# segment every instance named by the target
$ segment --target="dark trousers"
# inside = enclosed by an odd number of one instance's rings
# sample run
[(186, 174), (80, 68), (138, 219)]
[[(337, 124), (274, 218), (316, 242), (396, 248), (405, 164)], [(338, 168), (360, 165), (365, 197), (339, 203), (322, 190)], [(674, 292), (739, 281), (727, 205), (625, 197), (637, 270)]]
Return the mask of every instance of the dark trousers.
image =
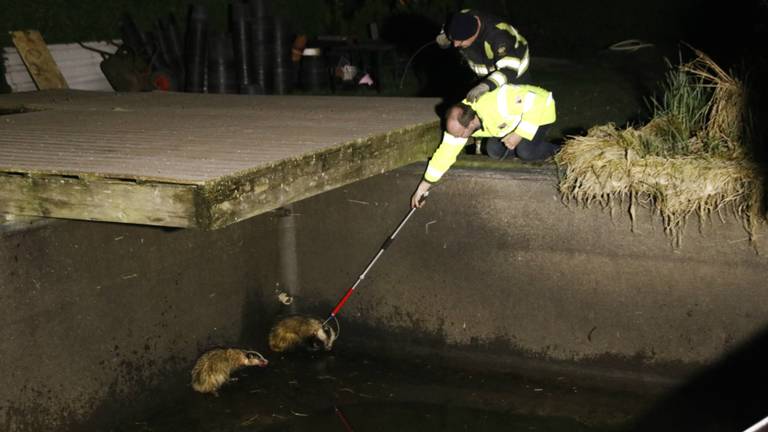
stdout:
[(534, 137), (530, 140), (523, 138), (514, 150), (509, 150), (500, 138), (487, 138), (485, 141), (485, 148), (486, 152), (490, 158), (500, 160), (516, 157), (526, 161), (543, 160), (548, 158), (555, 154), (560, 147), (546, 140), (546, 136), (551, 125), (544, 125), (539, 127)]

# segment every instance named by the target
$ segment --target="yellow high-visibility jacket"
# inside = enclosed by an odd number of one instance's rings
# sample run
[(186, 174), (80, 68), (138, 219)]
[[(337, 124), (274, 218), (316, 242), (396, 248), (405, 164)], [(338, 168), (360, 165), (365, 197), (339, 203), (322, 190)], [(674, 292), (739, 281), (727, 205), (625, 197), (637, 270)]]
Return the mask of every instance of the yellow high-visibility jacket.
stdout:
[[(477, 114), (481, 121), (482, 127), (472, 134), (473, 137), (495, 137), (502, 138), (511, 133), (517, 134), (528, 140), (533, 140), (539, 126), (553, 123), (556, 119), (555, 102), (550, 91), (530, 85), (512, 85), (508, 84), (482, 95), (475, 103), (470, 103), (464, 99), (463, 103), (470, 106)], [(467, 142), (467, 138), (454, 137), (446, 131), (443, 135), (442, 142), (431, 158), (424, 176), (425, 180), (432, 183), (437, 182), (453, 164)]]

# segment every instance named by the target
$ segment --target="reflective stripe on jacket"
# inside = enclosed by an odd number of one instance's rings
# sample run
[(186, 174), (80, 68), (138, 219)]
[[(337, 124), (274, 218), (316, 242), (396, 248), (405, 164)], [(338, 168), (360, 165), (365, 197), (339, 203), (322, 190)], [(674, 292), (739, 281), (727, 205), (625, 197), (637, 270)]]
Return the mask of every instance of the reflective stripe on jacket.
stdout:
[(424, 175), (424, 179), (432, 183), (439, 181), (443, 175), (455, 162), (458, 155), (469, 140), (466, 138), (455, 137), (446, 131), (443, 134), (442, 142), (433, 155), (429, 163), (426, 171)]
[(488, 84), (491, 90), (513, 81), (523, 75), (529, 66), (530, 56), (527, 41), (514, 27), (494, 17), (466, 9), (464, 12), (472, 13), (480, 19), (481, 29), (477, 39), (473, 44), (466, 48), (459, 50), (467, 61), (469, 66), (477, 76), (484, 79), (480, 82)]

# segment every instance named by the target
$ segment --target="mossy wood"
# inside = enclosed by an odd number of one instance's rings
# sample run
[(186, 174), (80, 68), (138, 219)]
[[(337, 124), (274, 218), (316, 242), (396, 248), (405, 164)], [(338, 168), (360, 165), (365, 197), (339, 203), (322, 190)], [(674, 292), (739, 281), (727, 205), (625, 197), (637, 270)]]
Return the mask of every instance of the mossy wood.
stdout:
[(198, 213), (211, 219), (198, 221), (204, 227), (216, 229), (296, 201), (424, 159), (434, 151), (438, 142), (437, 123), (395, 131), (345, 144), (318, 154), (308, 155), (298, 159), (286, 160), (272, 166), (255, 170), (251, 172), (218, 180), (205, 187), (200, 196)]
[(140, 184), (135, 182), (104, 179), (96, 179), (92, 180), (48, 175), (14, 175), (0, 174), (0, 212), (15, 215), (37, 216), (179, 227), (194, 227), (198, 218), (195, 212), (196, 187), (182, 185), (151, 183)]
[(0, 111), (21, 113), (0, 117), (0, 199), (0, 214), (77, 219), (205, 229), (216, 229), (302, 199), (427, 158), (439, 142), (439, 125), (432, 108), (436, 102), (427, 99), (195, 95), (183, 94), (117, 94), (68, 91), (56, 91), (0, 96)]

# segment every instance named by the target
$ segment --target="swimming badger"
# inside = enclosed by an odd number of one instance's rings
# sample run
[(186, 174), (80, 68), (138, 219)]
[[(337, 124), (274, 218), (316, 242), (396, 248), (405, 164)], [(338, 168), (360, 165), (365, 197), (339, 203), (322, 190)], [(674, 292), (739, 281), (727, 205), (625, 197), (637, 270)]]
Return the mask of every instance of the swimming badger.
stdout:
[(274, 325), (271, 330), (269, 336), (269, 345), (272, 351), (281, 352), (301, 348), (311, 351), (315, 351), (323, 349), (329, 352), (338, 336), (337, 331), (327, 325), (325, 325), (318, 319), (297, 315), (284, 318)]
[(193, 389), (201, 393), (211, 393), (218, 396), (217, 392), (219, 388), (230, 380), (230, 374), (235, 371), (243, 367), (250, 366), (256, 366), (263, 367), (267, 366), (268, 362), (260, 353), (253, 351), (248, 351), (240, 349), (225, 348), (217, 348), (206, 352), (200, 356), (191, 372)]

